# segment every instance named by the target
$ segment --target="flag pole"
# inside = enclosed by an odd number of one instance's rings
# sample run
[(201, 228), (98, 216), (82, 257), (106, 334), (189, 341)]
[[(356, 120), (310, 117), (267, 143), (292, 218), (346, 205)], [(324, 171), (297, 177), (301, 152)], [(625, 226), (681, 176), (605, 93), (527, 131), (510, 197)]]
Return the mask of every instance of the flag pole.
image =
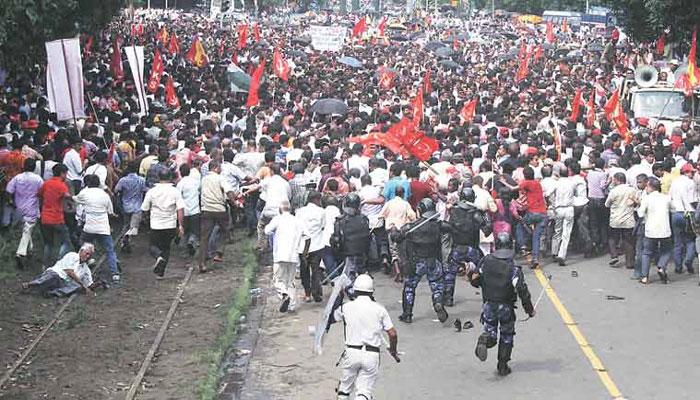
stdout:
[(70, 75), (68, 69), (66, 51), (64, 41), (64, 39), (60, 39), (61, 43), (63, 60), (64, 62), (64, 71), (66, 76), (66, 80), (68, 88), (69, 98), (73, 120), (74, 123), (80, 135), (81, 133), (80, 127), (78, 126), (73, 101), (73, 97), (71, 85)]

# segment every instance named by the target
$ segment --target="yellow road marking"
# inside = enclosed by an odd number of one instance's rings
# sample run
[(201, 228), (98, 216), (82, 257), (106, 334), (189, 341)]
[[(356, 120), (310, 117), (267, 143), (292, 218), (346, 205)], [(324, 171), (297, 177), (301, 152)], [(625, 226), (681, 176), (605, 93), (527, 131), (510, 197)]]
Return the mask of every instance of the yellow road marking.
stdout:
[(570, 314), (563, 304), (545, 276), (540, 269), (535, 269), (535, 275), (542, 286), (545, 290), (550, 300), (586, 357), (611, 396), (615, 399), (620, 400), (624, 399), (621, 393), (604, 366), (586, 339), (581, 332)]

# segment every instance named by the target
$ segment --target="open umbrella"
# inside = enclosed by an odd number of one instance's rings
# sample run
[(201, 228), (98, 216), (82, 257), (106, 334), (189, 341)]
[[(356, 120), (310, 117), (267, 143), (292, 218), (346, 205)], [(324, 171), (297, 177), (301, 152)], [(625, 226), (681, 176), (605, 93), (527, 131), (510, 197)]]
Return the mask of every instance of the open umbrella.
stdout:
[(431, 41), (426, 44), (424, 48), (428, 51), (433, 51), (439, 48), (445, 47), (447, 46), (443, 43), (438, 41)]
[(410, 40), (409, 38), (403, 35), (394, 35), (390, 37), (390, 39), (395, 41), (404, 42)]
[(503, 54), (498, 57), (500, 60), (504, 61), (513, 60), (517, 58), (518, 56), (517, 54), (507, 53), (508, 54)]
[(304, 59), (308, 58), (308, 56), (305, 52), (298, 50), (292, 50), (288, 51), (288, 54), (293, 57), (296, 57)]
[(451, 69), (456, 69), (460, 68), (460, 65), (454, 61), (449, 59), (447, 60), (443, 60), (439, 62), (440, 65), (446, 68)]
[(227, 68), (227, 72), (226, 74), (232, 91), (237, 92), (248, 92), (251, 80), (251, 76), (247, 74), (239, 67), (235, 63), (230, 63)]
[(339, 63), (346, 65), (352, 68), (361, 68), (363, 65), (361, 61), (353, 57), (345, 56), (344, 57), (340, 57), (338, 60)]
[(311, 42), (312, 41), (308, 38), (300, 37), (299, 38), (295, 38), (291, 40), (291, 43), (294, 44), (299, 44), (303, 46), (308, 46)]
[(313, 103), (310, 109), (311, 112), (316, 113), (323, 115), (334, 114), (338, 114), (342, 115), (348, 113), (348, 107), (342, 100), (330, 98), (320, 99)]
[(393, 23), (395, 24), (390, 24), (388, 28), (392, 30), (407, 30), (407, 28), (405, 25), (398, 23)]
[(587, 48), (588, 51), (595, 52), (602, 52), (604, 49), (604, 47), (600, 44), (595, 43), (590, 45)]
[(433, 51), (437, 56), (442, 57), (449, 57), (455, 53), (451, 48), (447, 47), (442, 47)]

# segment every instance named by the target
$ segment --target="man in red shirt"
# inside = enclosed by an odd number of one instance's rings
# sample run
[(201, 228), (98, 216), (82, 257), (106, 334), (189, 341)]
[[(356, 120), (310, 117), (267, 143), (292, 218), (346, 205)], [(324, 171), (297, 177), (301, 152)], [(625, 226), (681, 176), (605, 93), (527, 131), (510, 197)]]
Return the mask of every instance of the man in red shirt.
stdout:
[[(43, 263), (45, 267), (49, 267), (53, 265), (55, 260), (64, 256), (70, 249), (70, 241), (68, 229), (65, 223), (64, 212), (64, 199), (71, 197), (69, 189), (65, 182), (67, 174), (67, 167), (62, 164), (56, 164), (53, 168), (53, 177), (45, 182), (39, 191), (39, 196), (42, 200), (41, 215), (41, 230), (44, 242), (44, 256)], [(58, 239), (59, 251), (58, 258), (54, 258), (55, 249)]]
[(415, 210), (418, 204), (422, 199), (427, 198), (431, 198), (432, 192), (432, 187), (426, 182), (420, 181), (419, 177), (420, 175), (420, 168), (417, 166), (409, 166), (406, 171), (406, 174), (410, 181), (410, 196), (408, 200), (412, 208)]

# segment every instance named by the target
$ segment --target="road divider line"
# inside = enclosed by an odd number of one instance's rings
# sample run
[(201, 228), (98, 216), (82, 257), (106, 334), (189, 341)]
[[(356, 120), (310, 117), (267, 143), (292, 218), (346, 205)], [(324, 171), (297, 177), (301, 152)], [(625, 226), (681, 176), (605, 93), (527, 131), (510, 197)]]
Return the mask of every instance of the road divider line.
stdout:
[(571, 315), (563, 304), (543, 273), (540, 269), (535, 269), (535, 275), (539, 282), (545, 290), (548, 297), (559, 314), (564, 323), (571, 333), (583, 353), (589, 361), (601, 381), (614, 400), (624, 400), (622, 394), (599, 358), (582, 333)]

